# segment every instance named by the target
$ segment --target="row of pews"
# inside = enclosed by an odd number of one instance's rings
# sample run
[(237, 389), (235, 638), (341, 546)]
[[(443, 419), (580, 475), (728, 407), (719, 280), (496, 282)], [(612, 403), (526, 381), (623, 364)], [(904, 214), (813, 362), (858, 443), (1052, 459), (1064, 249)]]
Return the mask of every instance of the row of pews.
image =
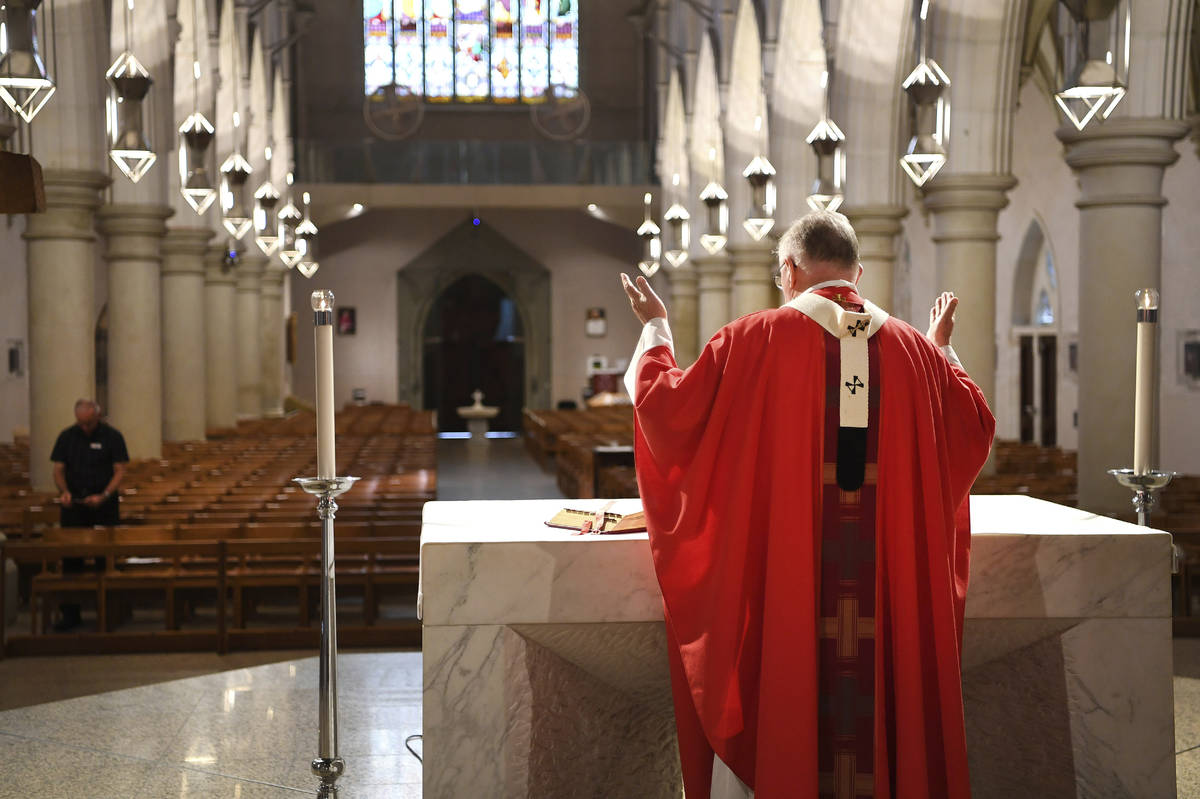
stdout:
[(615, 498), (639, 496), (633, 465), (633, 407), (627, 405), (574, 410), (525, 410), (523, 421), (524, 441), (529, 452), (542, 468), (555, 473), (558, 486), (565, 496), (573, 498), (611, 497)]
[[(292, 483), (292, 478), (315, 474), (315, 421), (311, 413), (299, 412), (283, 419), (253, 420), (208, 441), (165, 445), (163, 458), (131, 462), (121, 490), (122, 525), (113, 528), (61, 529), (53, 497), (29, 490), (27, 445), (0, 446), (0, 462), (13, 465), (0, 487), (0, 531), (5, 535), (0, 560), (17, 566), (0, 572), (0, 630), (6, 655), (212, 649), (216, 651), (315, 646), (319, 638), (320, 530), (314, 499)], [(424, 503), (437, 497), (434, 414), (399, 406), (350, 406), (338, 414), (338, 472), (363, 478), (339, 499), (335, 526), (340, 640), (346, 646), (414, 646), (421, 640), (416, 605), (421, 514)], [(80, 603), (86, 612), (84, 626), (68, 633), (50, 633), (52, 618), (60, 602)], [(63, 568), (62, 558), (102, 559), (100, 567), (80, 571)]]

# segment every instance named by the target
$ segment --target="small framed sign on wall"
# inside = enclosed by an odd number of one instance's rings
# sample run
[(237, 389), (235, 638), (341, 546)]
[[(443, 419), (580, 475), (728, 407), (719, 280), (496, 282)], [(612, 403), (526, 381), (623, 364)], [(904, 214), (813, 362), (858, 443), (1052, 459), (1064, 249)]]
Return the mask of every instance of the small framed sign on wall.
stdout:
[(603, 337), (607, 334), (606, 312), (604, 308), (598, 307), (587, 308), (586, 315), (585, 329), (587, 337)]
[(1200, 330), (1189, 330), (1179, 332), (1179, 378), (1181, 383), (1193, 390), (1200, 390)]
[(356, 335), (356, 309), (353, 307), (340, 307), (337, 311), (337, 331), (339, 335)]

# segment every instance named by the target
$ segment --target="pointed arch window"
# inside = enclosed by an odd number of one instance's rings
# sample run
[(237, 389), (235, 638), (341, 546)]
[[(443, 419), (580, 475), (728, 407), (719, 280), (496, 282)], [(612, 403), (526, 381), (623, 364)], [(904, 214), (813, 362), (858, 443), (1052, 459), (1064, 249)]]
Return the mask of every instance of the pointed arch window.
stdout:
[(364, 91), (369, 96), (390, 83), (431, 102), (512, 104), (542, 102), (550, 85), (561, 96), (573, 96), (579, 89), (579, 0), (364, 0)]

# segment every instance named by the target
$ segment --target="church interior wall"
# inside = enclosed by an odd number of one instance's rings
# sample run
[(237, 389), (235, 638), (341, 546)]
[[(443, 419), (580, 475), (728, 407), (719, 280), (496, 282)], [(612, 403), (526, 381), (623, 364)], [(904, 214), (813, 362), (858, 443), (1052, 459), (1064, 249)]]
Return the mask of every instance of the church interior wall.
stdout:
[[(494, 211), (481, 214), (482, 220), (551, 271), (551, 400), (579, 400), (586, 378), (588, 358), (598, 354), (612, 364), (629, 358), (640, 330), (631, 315), (617, 276), (636, 262), (637, 245), (632, 233), (574, 211)], [(356, 307), (357, 333), (335, 337), (335, 383), (339, 405), (350, 401), (354, 388), (365, 388), (368, 401), (397, 402), (399, 381), (407, 377), (398, 374), (397, 276), (400, 270), (462, 221), (467, 211), (374, 211), (355, 219), (323, 226), (321, 268), (312, 281), (292, 276), (292, 308), (307, 309), (309, 292), (320, 287), (334, 290), (337, 306)], [(312, 340), (307, 326), (308, 314), (300, 311), (293, 382), (296, 396), (311, 401), (314, 395)], [(605, 308), (609, 330), (603, 338), (588, 338), (585, 332), (586, 310), (591, 307)]]
[[(0, 442), (12, 442), (15, 429), (27, 434), (29, 422), (29, 395), (28, 358), (29, 352), (27, 280), (25, 262), (25, 243), (21, 236), (25, 226), (25, 217), (21, 215), (7, 215), (0, 222), (0, 282), (3, 288), (0, 292), (0, 342), (4, 345), (5, 359), (3, 376), (0, 380)], [(9, 371), (7, 353), (13, 345), (20, 347), (21, 359), (19, 375)]]

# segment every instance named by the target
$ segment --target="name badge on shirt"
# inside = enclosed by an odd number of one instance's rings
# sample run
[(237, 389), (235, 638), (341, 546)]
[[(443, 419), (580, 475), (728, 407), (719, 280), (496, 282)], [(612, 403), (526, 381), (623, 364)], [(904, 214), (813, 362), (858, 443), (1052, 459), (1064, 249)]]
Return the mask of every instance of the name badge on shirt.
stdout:
[(90, 442), (90, 448), (94, 450), (101, 450), (103, 445), (99, 442)]

